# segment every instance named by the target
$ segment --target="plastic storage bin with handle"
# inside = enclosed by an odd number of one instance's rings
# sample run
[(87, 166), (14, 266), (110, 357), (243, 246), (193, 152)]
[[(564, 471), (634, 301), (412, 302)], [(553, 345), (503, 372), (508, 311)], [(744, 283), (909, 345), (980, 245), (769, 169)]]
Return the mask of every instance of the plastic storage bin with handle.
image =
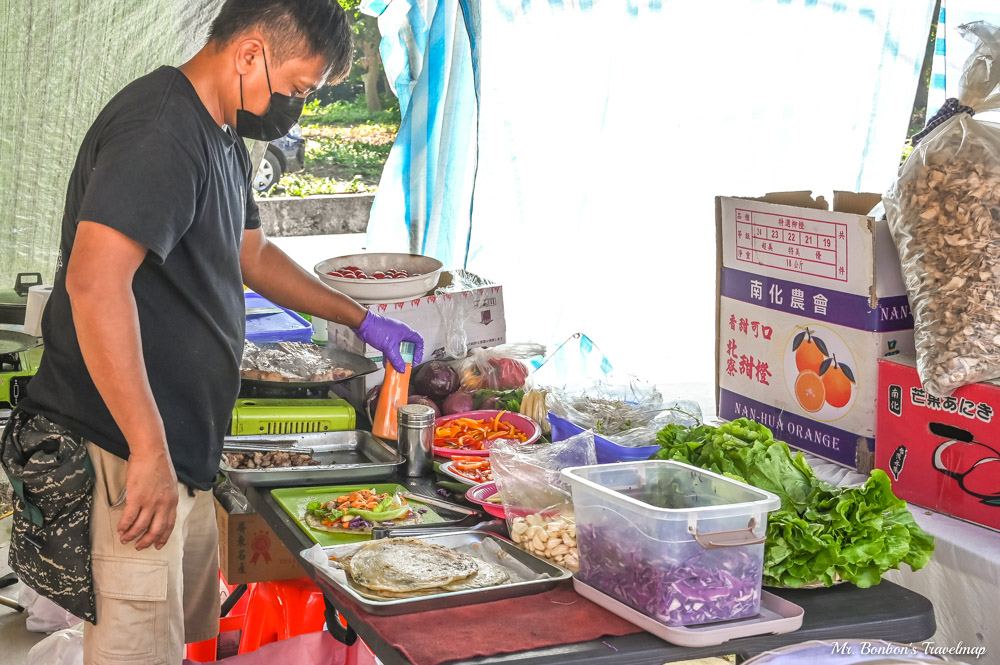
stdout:
[(653, 460), (568, 468), (561, 472), (572, 487), (582, 581), (666, 625), (694, 625), (756, 616), (760, 609), (764, 540), (768, 513), (780, 507), (778, 496), (711, 472), (678, 462)]

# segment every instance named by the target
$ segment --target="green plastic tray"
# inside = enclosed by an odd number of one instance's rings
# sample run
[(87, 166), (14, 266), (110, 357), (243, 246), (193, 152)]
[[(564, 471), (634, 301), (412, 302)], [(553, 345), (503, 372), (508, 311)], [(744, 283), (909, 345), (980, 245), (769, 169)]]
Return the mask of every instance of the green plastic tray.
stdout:
[[(371, 539), (371, 534), (337, 533), (315, 530), (302, 521), (306, 505), (312, 501), (327, 501), (344, 494), (363, 489), (374, 489), (375, 493), (410, 492), (406, 487), (392, 483), (341, 486), (285, 488), (271, 490), (271, 494), (279, 505), (299, 526), (313, 542), (326, 546), (363, 542)], [(428, 511), (420, 516), (424, 523), (442, 522), (446, 521), (430, 507), (408, 499), (409, 504)]]

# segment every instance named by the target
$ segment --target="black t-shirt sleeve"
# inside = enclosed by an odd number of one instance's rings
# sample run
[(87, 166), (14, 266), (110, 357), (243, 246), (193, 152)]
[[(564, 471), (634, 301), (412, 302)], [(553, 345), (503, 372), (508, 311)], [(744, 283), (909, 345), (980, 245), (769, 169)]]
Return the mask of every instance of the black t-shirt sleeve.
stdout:
[(245, 230), (254, 230), (261, 227), (261, 221), (258, 206), (255, 199), (254, 194), (253, 182), (256, 174), (256, 170), (252, 162), (249, 150), (246, 144), (242, 138), (238, 138), (243, 162), (247, 173), (246, 184), (246, 197), (244, 227)]
[(261, 228), (261, 222), (258, 205), (255, 200), (253, 186), (247, 186), (246, 207), (244, 227), (247, 231)]
[(90, 221), (110, 227), (146, 247), (162, 264), (194, 221), (202, 170), (178, 139), (168, 132), (154, 127), (143, 126), (111, 134), (99, 147), (94, 168), (88, 180), (85, 193), (76, 221)]

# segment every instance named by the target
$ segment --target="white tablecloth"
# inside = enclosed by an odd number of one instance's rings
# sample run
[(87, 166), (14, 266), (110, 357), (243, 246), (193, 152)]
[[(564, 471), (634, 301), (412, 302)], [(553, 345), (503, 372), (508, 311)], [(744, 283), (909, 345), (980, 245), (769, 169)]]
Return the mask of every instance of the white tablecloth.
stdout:
[[(938, 630), (934, 637), (935, 646), (954, 647), (961, 645), (986, 647), (986, 654), (976, 662), (970, 655), (956, 659), (993, 665), (1000, 664), (1000, 533), (912, 505), (915, 521), (937, 540), (932, 561), (922, 570), (914, 572), (904, 565), (902, 570), (888, 572), (885, 578), (929, 598), (934, 605)], [(829, 462), (807, 455), (812, 466), (819, 477), (842, 486), (864, 482), (864, 476)]]

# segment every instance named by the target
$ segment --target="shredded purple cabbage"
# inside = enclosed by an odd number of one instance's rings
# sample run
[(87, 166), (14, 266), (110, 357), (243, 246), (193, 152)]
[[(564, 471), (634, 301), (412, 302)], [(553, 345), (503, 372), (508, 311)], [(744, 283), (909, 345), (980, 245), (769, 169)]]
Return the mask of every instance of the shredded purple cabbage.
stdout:
[(443, 488), (438, 488), (437, 490), (436, 488), (436, 493), (441, 496), (446, 498), (449, 496), (449, 492)]
[(355, 516), (353, 520), (348, 524), (349, 528), (355, 528), (372, 527), (373, 523), (359, 516)]
[(581, 555), (579, 577), (586, 583), (666, 625), (691, 625), (751, 617), (759, 612), (761, 588), (762, 562), (760, 555), (754, 556), (753, 547), (738, 547), (703, 550), (683, 561), (671, 560), (665, 557), (651, 559), (636, 547), (636, 532), (629, 526), (626, 532), (619, 528), (584, 525), (578, 529), (578, 542)]
[(419, 509), (418, 508), (417, 513), (421, 515), (428, 513), (427, 509)]

